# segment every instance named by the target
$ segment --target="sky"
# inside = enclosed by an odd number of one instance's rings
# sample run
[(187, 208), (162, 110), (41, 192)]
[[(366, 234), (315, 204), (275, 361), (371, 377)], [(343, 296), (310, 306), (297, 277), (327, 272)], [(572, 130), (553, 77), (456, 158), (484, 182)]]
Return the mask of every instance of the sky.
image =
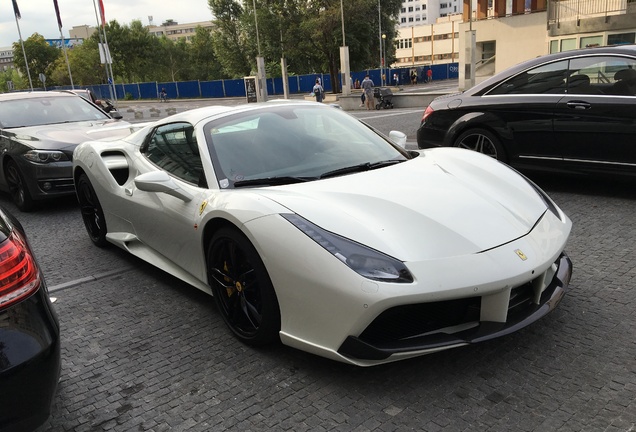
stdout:
[[(102, 0), (107, 21), (115, 19), (121, 24), (128, 24), (133, 20), (140, 20), (144, 26), (149, 24), (149, 16), (153, 16), (153, 25), (160, 25), (166, 20), (171, 19), (179, 23), (198, 22), (212, 20), (212, 16), (206, 0)], [(22, 17), (19, 21), (20, 32), (24, 41), (36, 32), (42, 35), (46, 39), (59, 39), (60, 35), (53, 0), (16, 0)], [(75, 26), (87, 25), (95, 27), (97, 23), (94, 4), (99, 4), (98, 0), (58, 0), (64, 38), (68, 38), (70, 29)], [(19, 41), (19, 35), (11, 0), (0, 0), (0, 48), (9, 47), (15, 42)]]

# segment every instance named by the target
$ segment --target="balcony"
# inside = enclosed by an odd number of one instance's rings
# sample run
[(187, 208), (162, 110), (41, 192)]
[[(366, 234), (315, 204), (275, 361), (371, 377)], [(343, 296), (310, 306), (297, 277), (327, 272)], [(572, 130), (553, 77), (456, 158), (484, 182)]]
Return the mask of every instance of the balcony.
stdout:
[(548, 28), (550, 36), (556, 36), (576, 33), (595, 32), (614, 30), (632, 29), (636, 28), (636, 0), (549, 0), (547, 11), (548, 15)]

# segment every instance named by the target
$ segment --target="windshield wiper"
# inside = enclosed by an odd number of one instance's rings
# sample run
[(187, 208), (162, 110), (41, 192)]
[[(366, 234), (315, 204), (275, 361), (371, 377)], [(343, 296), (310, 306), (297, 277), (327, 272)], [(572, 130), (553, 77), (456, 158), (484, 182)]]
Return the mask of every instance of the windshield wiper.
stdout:
[(367, 171), (403, 162), (403, 160), (390, 159), (392, 160), (388, 160), (371, 163), (372, 162), (367, 162), (360, 164), (329, 171), (325, 173), (320, 176), (321, 179), (343, 175), (353, 173)]
[(273, 177), (259, 178), (243, 180), (235, 181), (234, 186), (235, 188), (239, 187), (248, 186), (270, 186), (290, 184), (310, 181), (318, 179), (315, 177), (307, 177), (285, 176), (281, 176), (277, 177)]

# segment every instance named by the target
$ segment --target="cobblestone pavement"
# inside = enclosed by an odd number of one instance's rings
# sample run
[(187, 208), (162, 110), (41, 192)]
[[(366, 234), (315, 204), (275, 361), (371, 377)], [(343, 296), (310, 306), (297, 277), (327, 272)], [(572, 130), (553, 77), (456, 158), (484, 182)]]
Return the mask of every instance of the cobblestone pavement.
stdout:
[[(61, 323), (63, 351), (62, 377), (50, 420), (37, 431), (306, 431), (556, 431), (636, 431), (636, 267), (634, 263), (636, 238), (636, 188), (631, 184), (570, 179), (538, 180), (573, 220), (574, 226), (568, 249), (575, 267), (570, 289), (556, 311), (527, 328), (496, 340), (373, 368), (355, 368), (282, 346), (254, 350), (236, 341), (225, 327), (210, 297), (113, 247), (105, 250), (92, 247), (85, 235), (78, 209), (71, 202), (32, 214), (20, 214), (50, 284)], [(50, 228), (61, 223), (69, 229), (61, 235)], [(3, 196), (2, 204), (14, 210)], [(45, 253), (47, 245), (56, 251)]]

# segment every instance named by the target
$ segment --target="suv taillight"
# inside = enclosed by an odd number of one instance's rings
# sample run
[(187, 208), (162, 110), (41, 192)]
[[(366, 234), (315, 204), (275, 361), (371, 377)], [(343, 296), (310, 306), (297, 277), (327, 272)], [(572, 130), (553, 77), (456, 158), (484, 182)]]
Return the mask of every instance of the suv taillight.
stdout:
[(5, 241), (0, 244), (0, 310), (33, 294), (40, 286), (40, 274), (34, 259), (27, 245), (26, 241), (19, 232), (13, 231)]
[(426, 108), (421, 121), (423, 123), (429, 115), (433, 113), (434, 110), (429, 106)]

